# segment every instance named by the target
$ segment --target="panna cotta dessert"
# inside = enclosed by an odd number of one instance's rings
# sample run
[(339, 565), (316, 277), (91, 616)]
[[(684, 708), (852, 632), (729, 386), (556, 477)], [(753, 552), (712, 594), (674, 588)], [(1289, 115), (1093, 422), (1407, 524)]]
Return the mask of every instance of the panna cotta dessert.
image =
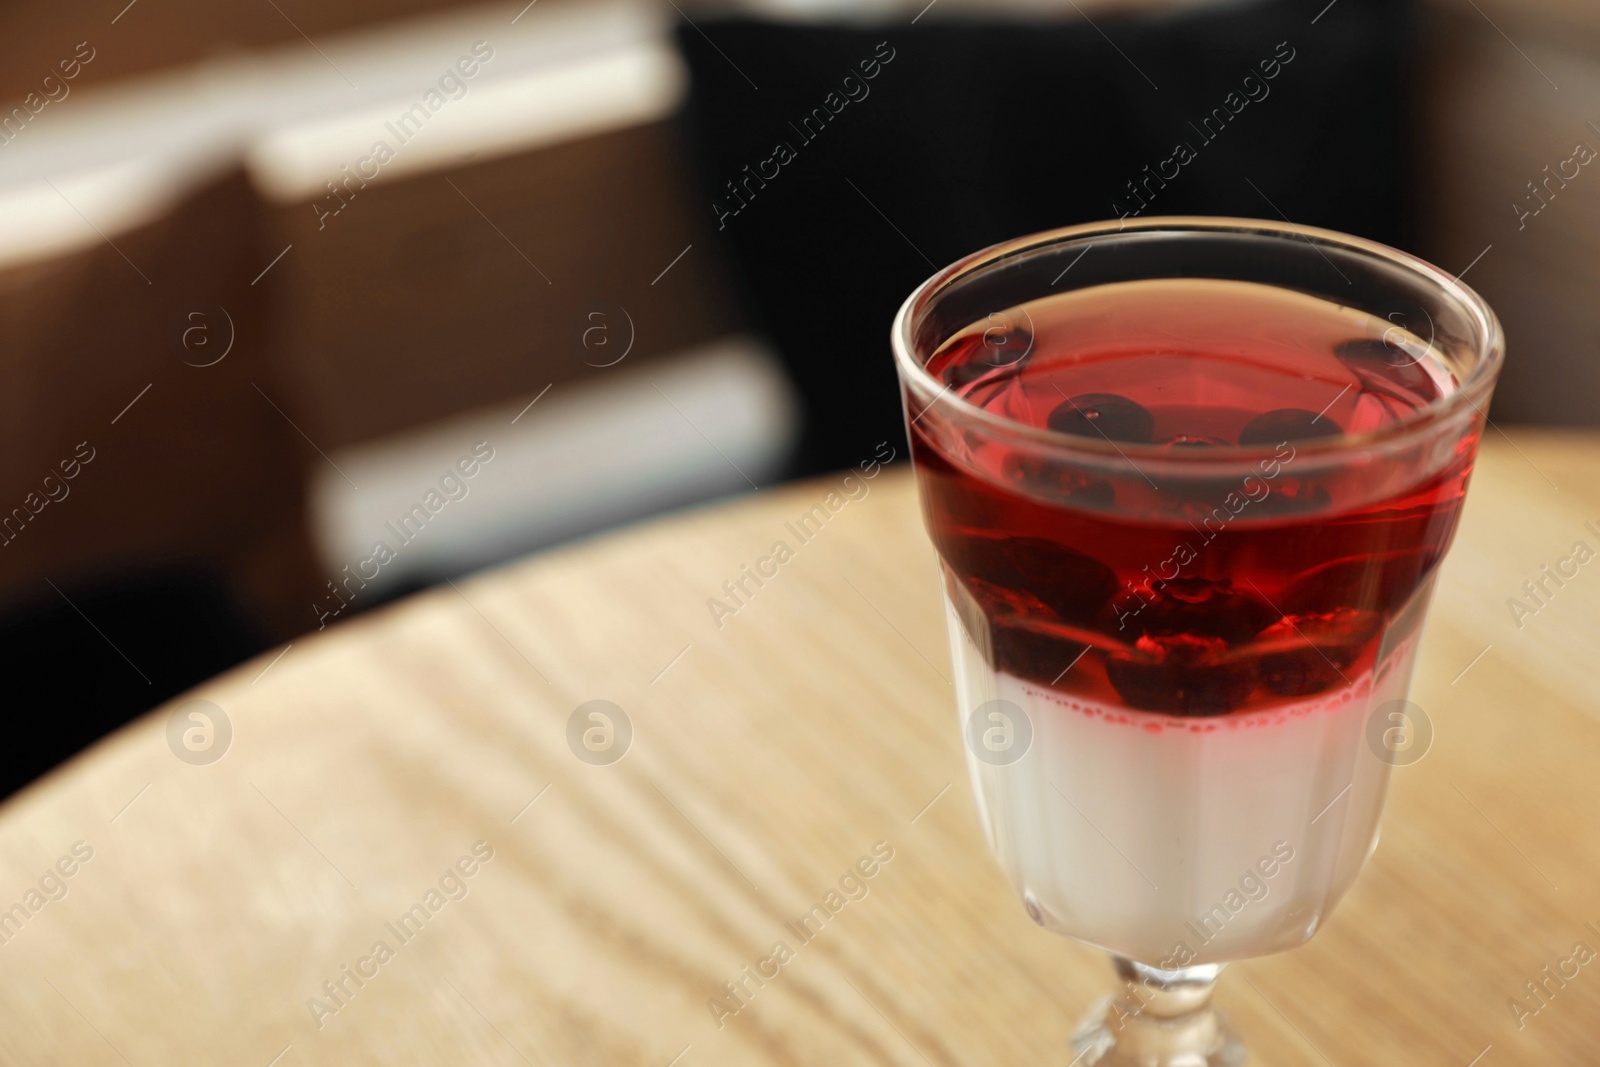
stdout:
[[(1039, 924), (1164, 972), (1280, 951), (1310, 938), (1350, 885), (1376, 842), (1394, 734), (1410, 727), (1401, 709), (1434, 572), (1454, 533), (1476, 440), (1425, 443), (1380, 465), (1323, 445), (1389, 430), (1459, 387), (1430, 341), (1359, 310), (1257, 283), (1192, 278), (1118, 282), (1036, 299), (954, 333), (926, 362), (926, 372), (977, 412), (955, 419), (935, 404), (907, 411), (925, 518), (942, 563), (958, 704), (979, 811), (991, 848)], [(1084, 440), (1081, 454), (1060, 447), (1061, 440)]]
[[(981, 823), (991, 847), (1036, 923), (1163, 971), (1284, 951), (1310, 937), (1355, 878), (1376, 842), (1390, 763), (1374, 750), (1373, 712), (1405, 696), (1416, 644), (1409, 634), (1380, 658), (1345, 671), (1350, 680), (1306, 698), (1290, 698), (1257, 710), (1199, 719), (1137, 710), (1081, 692), (1064, 692), (993, 667), (948, 597), (957, 704)], [(1383, 732), (1403, 728), (1382, 717)]]

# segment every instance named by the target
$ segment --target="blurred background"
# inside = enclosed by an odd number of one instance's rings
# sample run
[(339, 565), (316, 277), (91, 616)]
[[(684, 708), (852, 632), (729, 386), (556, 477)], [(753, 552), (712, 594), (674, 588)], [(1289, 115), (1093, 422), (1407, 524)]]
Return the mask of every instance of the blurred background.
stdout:
[(1481, 289), (1505, 319), (1513, 351), (1492, 413), (1497, 422), (1592, 423), (1599, 417), (1600, 178), (1585, 173), (1600, 144), (1600, 9), (1579, 0), (1154, 0), (612, 2), (455, 3), (450, 0), (143, 0), (64, 4), (14, 0), (0, 11), (0, 436), (0, 646), (8, 687), (0, 795), (11, 792), (121, 723), (239, 661), (441, 580), (650, 515), (848, 465), (904, 440), (886, 334), (899, 300), (937, 267), (1001, 238), (1111, 216), (1191, 213), (1260, 216), (1353, 231), (1423, 254)]

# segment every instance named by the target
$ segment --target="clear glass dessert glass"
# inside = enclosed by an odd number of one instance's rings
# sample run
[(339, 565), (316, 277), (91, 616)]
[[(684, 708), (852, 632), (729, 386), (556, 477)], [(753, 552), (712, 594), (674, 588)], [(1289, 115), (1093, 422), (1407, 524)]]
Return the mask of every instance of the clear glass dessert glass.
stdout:
[(1226, 962), (1289, 949), (1320, 928), (1375, 846), (1390, 766), (1415, 758), (1418, 709), (1404, 701), (1435, 571), (1453, 536), (1504, 344), (1499, 325), (1484, 301), (1445, 271), (1362, 238), (1272, 222), (1211, 218), (1155, 218), (1066, 228), (997, 245), (949, 266), (911, 293), (894, 322), (893, 340), (926, 525), (941, 559), (958, 709), (977, 806), (990, 846), (1037, 924), (1112, 953), (1123, 988), (1091, 1013), (1074, 1038), (1075, 1064), (1243, 1064), (1244, 1048), (1210, 1006), (1211, 987)]

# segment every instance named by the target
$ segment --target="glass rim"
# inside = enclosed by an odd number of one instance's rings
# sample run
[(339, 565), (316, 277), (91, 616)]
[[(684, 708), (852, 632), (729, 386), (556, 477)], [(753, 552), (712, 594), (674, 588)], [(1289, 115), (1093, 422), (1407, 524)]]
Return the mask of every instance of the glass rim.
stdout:
[(1435, 285), (1466, 312), (1477, 329), (1477, 362), (1459, 388), (1387, 426), (1358, 433), (1296, 440), (1297, 453), (1327, 455), (1408, 441), (1445, 422), (1469, 406), (1483, 416), (1477, 401), (1492, 389), (1504, 358), (1505, 342), (1502, 325), (1484, 298), (1451, 274), (1421, 258), (1385, 244), (1331, 230), (1268, 220), (1218, 216), (1152, 216), (1135, 222), (1108, 220), (1057, 228), (994, 244), (957, 260), (926, 279), (902, 302), (891, 327), (891, 344), (900, 376), (914, 395), (919, 389), (933, 397), (916, 417), (906, 411), (907, 429), (935, 406), (1001, 435), (1060, 450), (1093, 454), (1110, 463), (1144, 460), (1186, 469), (1228, 467), (1272, 453), (1273, 446), (1228, 444), (1205, 449), (1169, 449), (1158, 443), (1119, 442), (1062, 432), (1013, 420), (969, 402), (931, 374), (916, 353), (913, 331), (941, 294), (966, 276), (1019, 256), (1089, 238), (1113, 239), (1128, 234), (1236, 233), (1320, 243), (1389, 262)]

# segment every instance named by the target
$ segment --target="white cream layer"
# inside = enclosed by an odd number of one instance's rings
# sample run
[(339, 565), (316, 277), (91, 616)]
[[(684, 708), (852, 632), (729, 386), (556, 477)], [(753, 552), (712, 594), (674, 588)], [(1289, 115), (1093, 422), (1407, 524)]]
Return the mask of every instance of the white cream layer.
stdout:
[(1371, 709), (1405, 695), (1416, 642), (1408, 639), (1381, 664), (1340, 688), (1267, 709), (1212, 718), (1186, 718), (1130, 711), (1071, 696), (990, 668), (947, 603), (963, 734), (972, 710), (995, 698), (1009, 701), (1026, 711), (1033, 737), (1026, 756), (1005, 766), (979, 760), (968, 744), (968, 762), (981, 816), (991, 847), (1037, 921), (1048, 928), (1148, 964), (1172, 966), (1244, 958), (1282, 950), (1308, 938), (1347, 889), (1376, 842), (1389, 765), (1370, 749), (1366, 738)]

